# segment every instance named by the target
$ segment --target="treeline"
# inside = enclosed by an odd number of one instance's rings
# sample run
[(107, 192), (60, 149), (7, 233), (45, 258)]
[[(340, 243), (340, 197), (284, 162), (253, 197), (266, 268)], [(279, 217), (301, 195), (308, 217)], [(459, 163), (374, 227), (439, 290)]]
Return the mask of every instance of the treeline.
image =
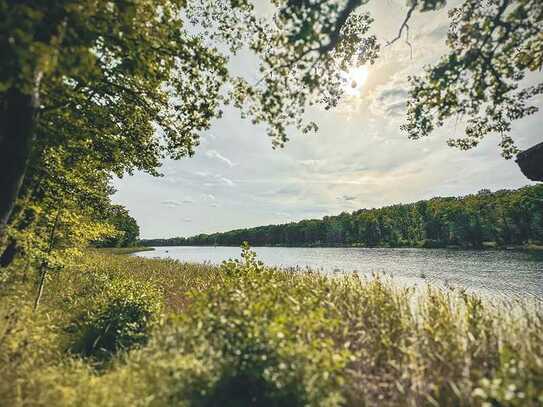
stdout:
[(363, 209), (334, 216), (285, 224), (234, 230), (222, 233), (205, 234), (184, 238), (142, 240), (142, 244), (151, 246), (204, 245), (229, 245), (236, 246), (247, 240), (253, 246), (325, 246), (404, 247), (458, 247), (481, 248), (487, 246), (516, 246), (543, 242), (543, 184), (512, 190), (501, 190), (493, 193), (488, 190), (482, 190), (475, 194), (459, 197), (440, 197), (409, 204), (399, 204), (376, 209)]

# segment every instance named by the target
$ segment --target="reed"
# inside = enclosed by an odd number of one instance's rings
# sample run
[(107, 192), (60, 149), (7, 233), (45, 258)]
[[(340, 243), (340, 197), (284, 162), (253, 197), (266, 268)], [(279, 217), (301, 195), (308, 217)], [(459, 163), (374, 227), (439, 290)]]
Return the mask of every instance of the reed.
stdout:
[[(244, 248), (242, 260), (225, 262), (222, 266), (123, 256), (94, 251), (86, 254), (77, 265), (52, 275), (39, 312), (31, 312), (30, 282), (13, 286), (0, 301), (0, 405), (168, 406), (172, 405), (347, 406), (537, 406), (543, 404), (543, 313), (540, 305), (526, 302), (491, 302), (460, 291), (427, 288), (421, 293), (398, 285), (384, 277), (363, 278), (355, 274), (330, 278), (310, 270), (280, 270), (262, 265), (248, 248)], [(73, 351), (73, 344), (81, 335), (80, 327), (114, 320), (124, 335), (118, 345), (100, 349), (100, 361), (108, 351), (107, 363), (98, 364), (91, 352), (84, 355)], [(106, 313), (114, 302), (115, 314)]]

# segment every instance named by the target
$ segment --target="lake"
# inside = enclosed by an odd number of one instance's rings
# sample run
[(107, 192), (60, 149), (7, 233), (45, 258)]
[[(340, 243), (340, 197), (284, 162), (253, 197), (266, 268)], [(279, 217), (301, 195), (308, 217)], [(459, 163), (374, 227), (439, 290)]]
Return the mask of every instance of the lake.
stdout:
[[(419, 286), (429, 283), (440, 287), (460, 287), (483, 295), (501, 298), (532, 299), (543, 301), (543, 252), (458, 250), (446, 249), (382, 248), (307, 248), (255, 247), (258, 258), (268, 265), (287, 267), (308, 267), (312, 269), (331, 274), (357, 272), (366, 275), (374, 273), (384, 273), (403, 284)], [(240, 258), (240, 247), (182, 247), (158, 247), (153, 251), (136, 253), (139, 256), (149, 258), (171, 258), (186, 262), (209, 262), (217, 264), (229, 258)]]

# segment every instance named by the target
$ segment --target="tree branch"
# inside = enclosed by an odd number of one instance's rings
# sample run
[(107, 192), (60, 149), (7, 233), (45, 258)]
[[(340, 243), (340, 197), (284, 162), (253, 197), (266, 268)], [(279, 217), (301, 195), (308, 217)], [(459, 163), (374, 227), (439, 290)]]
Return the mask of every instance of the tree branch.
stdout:
[(336, 22), (334, 30), (330, 34), (330, 40), (328, 44), (321, 46), (318, 50), (321, 54), (326, 53), (334, 49), (339, 41), (341, 32), (342, 29), (352, 12), (358, 7), (362, 4), (362, 0), (349, 0), (347, 4), (340, 14)]
[(396, 37), (389, 41), (387, 41), (386, 46), (390, 46), (391, 45), (400, 39), (404, 30), (406, 30), (407, 34), (407, 41), (406, 39), (407, 44), (411, 47), (411, 45), (408, 38), (409, 32), (409, 27), (408, 23), (411, 18), (413, 13), (417, 7), (418, 3), (416, 0), (411, 6), (408, 11), (405, 18), (400, 27), (398, 33)]

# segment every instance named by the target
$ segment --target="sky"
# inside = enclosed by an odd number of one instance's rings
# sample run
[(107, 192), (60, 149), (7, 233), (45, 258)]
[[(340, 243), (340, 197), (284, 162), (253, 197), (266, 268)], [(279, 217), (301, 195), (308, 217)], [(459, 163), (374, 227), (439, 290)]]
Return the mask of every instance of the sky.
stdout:
[[(202, 135), (201, 143), (195, 156), (177, 161), (166, 160), (160, 170), (165, 176), (157, 178), (141, 173), (115, 180), (116, 193), (112, 200), (126, 206), (139, 223), (142, 238), (162, 238), (218, 232), (254, 226), (283, 223), (400, 203), (407, 203), (438, 196), (454, 196), (474, 193), (484, 188), (494, 190), (520, 187), (531, 183), (523, 176), (515, 162), (501, 158), (497, 137), (487, 137), (478, 148), (468, 151), (460, 151), (447, 146), (447, 137), (463, 134), (457, 123), (450, 123), (427, 138), (416, 141), (408, 140), (399, 128), (403, 121), (408, 88), (407, 77), (421, 72), (424, 66), (437, 61), (446, 51), (447, 14), (445, 10), (417, 15), (410, 22), (410, 37), (413, 48), (412, 56), (408, 44), (401, 40), (383, 50), (376, 64), (352, 73), (359, 80), (356, 89), (348, 89), (348, 94), (336, 109), (327, 111), (319, 107), (308, 111), (308, 119), (317, 121), (319, 128), (318, 134), (294, 134), (283, 149), (273, 150), (264, 126), (253, 126), (249, 121), (241, 119), (238, 111), (226, 108), (224, 116)], [(395, 36), (406, 12), (405, 0), (381, 0), (371, 2), (367, 8), (375, 19), (373, 30), (382, 44)], [(514, 123), (512, 134), (519, 147), (525, 149), (541, 141), (542, 112)], [(247, 55), (234, 61), (234, 68), (249, 75), (254, 63)], [(540, 97), (535, 103), (543, 108), (543, 101)]]

